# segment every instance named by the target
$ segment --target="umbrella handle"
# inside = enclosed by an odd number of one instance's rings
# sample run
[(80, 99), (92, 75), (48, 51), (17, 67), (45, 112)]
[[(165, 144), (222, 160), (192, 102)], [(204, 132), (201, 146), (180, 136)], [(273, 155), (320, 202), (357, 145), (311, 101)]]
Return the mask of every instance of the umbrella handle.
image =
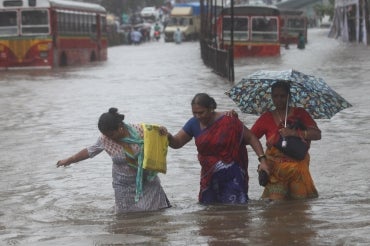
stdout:
[(284, 125), (285, 129), (287, 126), (287, 119), (288, 111), (289, 99), (289, 95), (288, 93), (286, 105), (285, 119), (283, 120), (285, 120)]

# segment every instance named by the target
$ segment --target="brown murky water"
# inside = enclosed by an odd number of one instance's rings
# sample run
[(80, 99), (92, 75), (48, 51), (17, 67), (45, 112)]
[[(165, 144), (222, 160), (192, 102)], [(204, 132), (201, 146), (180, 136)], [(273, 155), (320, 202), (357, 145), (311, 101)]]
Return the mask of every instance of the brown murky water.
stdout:
[[(196, 150), (193, 143), (179, 150), (170, 149), (168, 156), (168, 174), (159, 176), (173, 207), (163, 211), (151, 213), (138, 213), (116, 216), (113, 210), (114, 199), (111, 184), (111, 161), (105, 154), (67, 168), (55, 168), (56, 161), (94, 142), (98, 136), (97, 118), (110, 107), (115, 106), (125, 113), (127, 122), (146, 122), (162, 124), (175, 133), (191, 115), (190, 101), (196, 92), (207, 92), (217, 99), (219, 110), (236, 109), (235, 104), (223, 93), (233, 85), (216, 75), (201, 62), (199, 43), (185, 43), (178, 45), (161, 42), (146, 43), (140, 46), (125, 46), (110, 48), (108, 62), (89, 66), (47, 71), (30, 71), (0, 72), (0, 245), (211, 245), (367, 245), (370, 241), (370, 185), (369, 181), (370, 119), (370, 49), (360, 44), (345, 44), (326, 37), (327, 29), (314, 29), (309, 31), (309, 42), (304, 51), (292, 46), (277, 58), (253, 58), (236, 61), (236, 81), (258, 69), (282, 70), (291, 68), (323, 77), (331, 87), (352, 103), (353, 107), (342, 111), (331, 119), (317, 121), (323, 133), (323, 139), (311, 145), (311, 172), (320, 195), (318, 199), (295, 202), (284, 202), (268, 204), (259, 200), (262, 189), (258, 184), (256, 174), (257, 162), (254, 153), (250, 151), (250, 203), (246, 206), (200, 206), (197, 201), (200, 168), (196, 158)], [(239, 113), (239, 117), (250, 127), (256, 117)]]

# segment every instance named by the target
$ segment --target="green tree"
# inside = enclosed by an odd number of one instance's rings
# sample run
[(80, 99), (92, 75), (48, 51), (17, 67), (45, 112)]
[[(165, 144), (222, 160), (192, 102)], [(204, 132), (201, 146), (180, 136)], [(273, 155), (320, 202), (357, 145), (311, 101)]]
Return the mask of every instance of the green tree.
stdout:
[(329, 19), (333, 21), (334, 11), (335, 0), (329, 0), (329, 4), (326, 5), (322, 4), (318, 4), (314, 5), (314, 10), (316, 14), (316, 15), (320, 17), (320, 19), (324, 17), (325, 15), (329, 16)]

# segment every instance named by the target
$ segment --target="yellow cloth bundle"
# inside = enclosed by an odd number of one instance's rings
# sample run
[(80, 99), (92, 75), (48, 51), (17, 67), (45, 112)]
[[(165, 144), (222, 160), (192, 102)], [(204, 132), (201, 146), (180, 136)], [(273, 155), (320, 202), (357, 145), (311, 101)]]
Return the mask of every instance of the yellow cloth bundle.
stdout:
[(144, 169), (163, 173), (165, 174), (167, 170), (167, 166), (166, 159), (168, 147), (168, 139), (166, 135), (160, 135), (159, 130), (159, 125), (147, 124), (143, 123), (142, 126), (144, 130), (144, 150), (143, 167)]

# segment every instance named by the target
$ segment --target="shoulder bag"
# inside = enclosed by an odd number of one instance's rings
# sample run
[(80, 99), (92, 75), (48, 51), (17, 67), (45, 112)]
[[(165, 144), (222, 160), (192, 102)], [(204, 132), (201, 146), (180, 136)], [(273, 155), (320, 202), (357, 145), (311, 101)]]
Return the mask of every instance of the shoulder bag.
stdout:
[[(281, 135), (275, 146), (277, 148), (282, 152), (290, 157), (291, 157), (297, 160), (303, 160), (308, 152), (308, 148), (309, 148), (308, 144), (302, 137), (290, 136), (283, 138)], [(289, 128), (297, 130), (306, 130), (306, 127), (298, 120), (292, 124)], [(283, 143), (285, 139), (285, 143), (283, 145)]]

